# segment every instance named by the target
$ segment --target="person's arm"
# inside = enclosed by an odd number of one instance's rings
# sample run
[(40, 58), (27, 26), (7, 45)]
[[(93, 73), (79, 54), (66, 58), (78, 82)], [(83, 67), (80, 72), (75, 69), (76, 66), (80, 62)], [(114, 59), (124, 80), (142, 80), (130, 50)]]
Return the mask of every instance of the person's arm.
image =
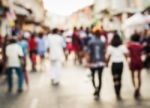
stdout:
[(90, 55), (91, 51), (91, 44), (92, 44), (90, 40), (87, 46), (87, 49), (85, 49), (84, 57), (84, 61), (85, 67), (88, 67), (89, 69), (90, 65), (91, 57)]
[(18, 56), (21, 62), (21, 65), (24, 66), (25, 64), (24, 60), (24, 56), (22, 48), (18, 45)]
[(51, 43), (48, 35), (47, 40), (46, 49), (47, 53), (50, 53), (50, 43)]
[(109, 45), (106, 50), (106, 54), (105, 52), (106, 56), (105, 57), (106, 63), (106, 65), (107, 67), (110, 61), (112, 51), (111, 53), (111, 47)]
[(124, 55), (125, 59), (127, 60), (125, 61), (128, 61), (129, 55), (129, 50), (128, 49), (124, 44), (122, 48)]
[(4, 53), (6, 54), (4, 54), (5, 60), (4, 62), (7, 64), (8, 60), (8, 52), (9, 54), (8, 46), (6, 46), (6, 49)]
[(66, 49), (66, 45), (67, 47), (65, 39), (62, 37), (62, 45), (64, 53), (65, 53)]

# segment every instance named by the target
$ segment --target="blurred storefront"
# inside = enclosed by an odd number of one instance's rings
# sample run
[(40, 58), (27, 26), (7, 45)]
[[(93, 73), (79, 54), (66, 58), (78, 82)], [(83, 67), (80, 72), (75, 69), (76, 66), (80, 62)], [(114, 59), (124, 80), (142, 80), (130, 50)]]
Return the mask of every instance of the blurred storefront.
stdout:
[[(23, 30), (24, 26), (27, 26), (28, 24), (27, 22), (33, 22), (29, 24), (31, 25), (36, 27), (33, 28), (36, 28), (38, 22), (38, 26), (44, 26), (42, 25), (45, 18), (45, 9), (44, 9), (42, 0), (2, 0), (0, 5), (1, 26), (0, 24), (1, 29), (0, 32), (2, 36), (11, 35), (12, 35), (13, 30), (16, 29), (18, 30), (19, 29)], [(32, 27), (29, 27), (30, 31), (34, 32), (40, 30), (32, 29), (30, 28)], [(4, 10), (3, 8), (4, 6)], [(34, 30), (36, 31), (33, 31)]]

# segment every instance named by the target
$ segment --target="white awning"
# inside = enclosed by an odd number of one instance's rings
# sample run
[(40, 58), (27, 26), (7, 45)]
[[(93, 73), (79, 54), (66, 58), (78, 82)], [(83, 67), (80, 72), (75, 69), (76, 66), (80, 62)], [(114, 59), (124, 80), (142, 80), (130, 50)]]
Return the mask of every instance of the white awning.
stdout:
[(31, 14), (25, 9), (16, 5), (14, 5), (13, 8), (16, 14), (23, 15), (27, 16)]
[(91, 5), (94, 3), (94, 0), (43, 0), (45, 9), (49, 11), (47, 12), (53, 13), (58, 15), (67, 16), (68, 16), (77, 11), (78, 11), (78, 10)]
[(125, 21), (123, 25), (123, 28), (132, 27), (139, 25), (144, 25), (145, 23), (145, 17), (140, 13), (138, 13), (132, 16), (126, 20)]

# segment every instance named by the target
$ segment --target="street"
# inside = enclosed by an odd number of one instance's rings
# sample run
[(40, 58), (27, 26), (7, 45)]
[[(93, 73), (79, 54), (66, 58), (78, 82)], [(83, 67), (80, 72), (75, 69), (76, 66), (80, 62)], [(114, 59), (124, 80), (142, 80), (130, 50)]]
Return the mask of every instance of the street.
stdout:
[[(7, 94), (5, 78), (1, 78), (0, 81), (0, 108), (150, 108), (150, 92), (149, 94), (150, 88), (149, 84), (150, 80), (150, 74), (145, 71), (143, 71), (142, 76), (143, 79), (142, 84), (142, 90), (141, 92), (142, 96), (142, 100), (140, 101), (135, 101), (133, 95), (134, 90), (132, 86), (131, 80), (130, 73), (127, 67), (125, 66), (123, 77), (123, 84), (122, 93), (123, 101), (119, 102), (116, 101), (113, 85), (111, 73), (109, 68), (106, 68), (103, 73), (103, 81), (100, 99), (99, 101), (95, 101), (93, 97), (93, 91), (92, 85), (90, 79), (90, 71), (82, 66), (77, 65), (75, 66), (72, 61), (73, 60), (69, 60), (64, 66), (64, 70), (62, 72), (62, 77), (61, 81), (60, 86), (56, 87), (51, 85), (50, 75), (49, 70), (50, 72), (50, 67), (47, 61), (46, 64), (46, 71), (44, 72), (40, 72), (30, 73), (30, 87), (28, 91), (25, 84), (24, 86), (25, 90), (22, 94), (17, 94), (16, 91), (16, 84), (15, 86), (12, 94)], [(15, 82), (16, 81), (16, 77), (14, 81)]]

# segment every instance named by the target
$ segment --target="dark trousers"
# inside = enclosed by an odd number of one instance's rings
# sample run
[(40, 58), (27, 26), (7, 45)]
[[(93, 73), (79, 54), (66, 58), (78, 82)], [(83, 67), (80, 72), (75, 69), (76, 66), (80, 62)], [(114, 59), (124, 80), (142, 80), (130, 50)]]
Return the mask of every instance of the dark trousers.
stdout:
[(123, 63), (121, 62), (119, 63), (112, 63), (112, 68), (111, 66), (113, 78), (114, 84), (115, 92), (117, 96), (120, 96), (121, 84), (121, 79), (123, 78), (121, 78), (123, 70)]
[[(93, 86), (95, 89), (97, 93), (95, 94), (99, 95), (101, 89), (102, 83), (102, 75), (103, 67), (100, 67), (96, 68), (91, 68), (92, 82)], [(98, 82), (98, 86), (96, 85), (95, 76), (96, 72), (97, 74), (97, 76), (99, 81)]]
[(11, 67), (7, 69), (7, 76), (8, 86), (8, 90), (11, 91), (13, 86), (13, 77), (12, 79), (13, 74), (13, 70), (15, 70), (16, 73), (18, 78), (18, 89), (22, 89), (23, 87), (23, 73), (21, 68), (17, 67)]

